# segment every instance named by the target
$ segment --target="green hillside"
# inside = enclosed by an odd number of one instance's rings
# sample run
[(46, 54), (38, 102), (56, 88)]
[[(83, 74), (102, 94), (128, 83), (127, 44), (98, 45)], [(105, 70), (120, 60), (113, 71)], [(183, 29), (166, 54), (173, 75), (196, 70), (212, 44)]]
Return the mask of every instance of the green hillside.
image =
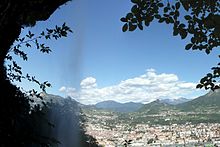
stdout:
[(162, 101), (158, 100), (152, 102), (144, 105), (141, 109), (133, 115), (135, 118), (137, 123), (144, 122), (149, 122), (152, 124), (173, 124), (171, 123), (183, 124), (187, 122), (195, 123), (215, 123), (220, 122), (220, 90), (216, 90), (215, 92), (211, 91), (204, 95), (190, 101), (181, 104), (175, 105), (176, 106), (167, 104)]
[(138, 112), (140, 112), (148, 114), (158, 114), (163, 112), (174, 111), (176, 110), (175, 106), (164, 103), (162, 101), (158, 100), (157, 100), (155, 101), (154, 101), (150, 103), (146, 104), (140, 109), (139, 110)]
[(189, 122), (193, 124), (204, 123), (219, 123), (220, 121), (220, 90), (217, 90), (214, 92), (211, 91), (204, 95), (190, 101), (181, 104), (175, 105), (168, 104), (161, 100), (157, 100), (147, 104), (144, 104), (142, 108), (141, 108), (135, 112), (127, 113), (119, 113), (121, 112), (114, 113), (108, 110), (104, 110), (95, 108), (96, 107), (92, 107), (87, 111), (85, 111), (85, 113), (89, 113), (89, 115), (93, 116), (97, 115), (98, 116), (105, 116), (109, 117), (110, 114), (112, 119), (113, 120), (109, 121), (108, 122), (113, 126), (116, 124), (122, 124), (120, 123), (132, 125), (141, 124), (159, 124), (163, 125), (176, 124), (182, 124), (189, 123)]
[(220, 90), (216, 90), (215, 92), (211, 91), (204, 95), (192, 100), (193, 101), (191, 101), (177, 105), (178, 109), (182, 110), (183, 111), (190, 112), (188, 111), (201, 112), (220, 112)]
[(210, 112), (208, 113), (217, 112), (215, 113), (220, 112), (220, 90), (213, 91), (211, 91), (204, 95), (187, 102), (176, 105), (170, 105), (159, 100), (154, 101), (150, 103), (144, 105), (138, 112), (144, 112), (150, 114), (158, 114), (164, 112), (172, 111), (173, 112)]

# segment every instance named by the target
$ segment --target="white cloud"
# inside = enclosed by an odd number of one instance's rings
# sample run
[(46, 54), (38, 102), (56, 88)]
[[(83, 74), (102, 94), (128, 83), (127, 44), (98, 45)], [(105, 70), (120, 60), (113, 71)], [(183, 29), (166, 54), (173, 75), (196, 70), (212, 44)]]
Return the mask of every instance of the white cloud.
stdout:
[(97, 86), (96, 81), (96, 79), (92, 77), (89, 77), (87, 78), (83, 80), (82, 80), (80, 84), (81, 88), (86, 89), (95, 88)]
[(197, 84), (193, 83), (180, 83), (179, 86), (181, 88), (195, 88)]
[(58, 90), (61, 92), (65, 92), (66, 91), (66, 87), (64, 86), (63, 86)]
[(93, 104), (101, 101), (108, 100), (115, 100), (121, 102), (130, 102), (128, 101), (148, 103), (157, 99), (165, 98), (169, 98), (173, 99), (181, 97), (191, 98), (196, 89), (195, 87), (196, 85), (195, 83), (189, 82), (180, 81), (177, 75), (173, 74), (165, 74), (167, 73), (157, 74), (154, 69), (148, 69), (145, 74), (129, 79), (120, 82), (119, 84), (101, 88), (98, 88), (97, 83), (95, 78), (89, 77), (81, 81), (81, 90), (77, 92), (74, 88), (61, 87), (59, 91), (65, 91), (69, 95), (73, 97), (82, 103), (87, 104)]
[(60, 92), (64, 93), (68, 96), (72, 97), (73, 98), (78, 98), (78, 94), (75, 88), (62, 86), (59, 90)]

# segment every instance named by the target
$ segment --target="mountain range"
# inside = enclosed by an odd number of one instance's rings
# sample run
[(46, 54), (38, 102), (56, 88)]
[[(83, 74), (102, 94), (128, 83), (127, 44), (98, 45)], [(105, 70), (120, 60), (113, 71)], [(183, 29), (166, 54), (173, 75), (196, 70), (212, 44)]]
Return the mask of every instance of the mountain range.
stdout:
[[(168, 99), (156, 100), (150, 103), (146, 104), (130, 102), (125, 103), (121, 103), (111, 100), (100, 102), (94, 105), (84, 105), (74, 100), (81, 108), (100, 109), (117, 112), (142, 112), (151, 114), (155, 114), (160, 113), (164, 111), (177, 111), (190, 112), (194, 111), (195, 112), (220, 111), (220, 90), (214, 90), (216, 91), (211, 91), (204, 95), (199, 97), (192, 100), (190, 100), (185, 98), (173, 99), (175, 100)], [(62, 97), (54, 95), (42, 93), (43, 98), (44, 96), (44, 101), (48, 102), (51, 101), (62, 104), (63, 102)]]
[(118, 112), (132, 112), (136, 111), (142, 107), (143, 107), (144, 104), (140, 103), (129, 102), (127, 103), (121, 103), (111, 100), (107, 101), (100, 102), (96, 104), (95, 105), (96, 108), (100, 109), (104, 109), (113, 111)]
[(160, 107), (160, 110), (163, 106), (174, 105), (176, 105), (190, 101), (189, 99), (184, 98), (181, 98), (177, 99), (167, 99), (157, 100), (147, 104), (137, 103), (132, 102), (122, 103), (117, 102), (112, 100), (104, 101), (98, 103), (94, 105), (94, 108), (103, 109), (112, 111), (117, 112), (133, 112), (138, 111), (147, 107), (151, 108), (152, 109), (159, 110)]
[(190, 99), (182, 98), (183, 97), (176, 99), (161, 99), (160, 101), (164, 103), (172, 105), (176, 105), (190, 101)]
[(156, 114), (160, 113), (164, 111), (172, 111), (195, 112), (199, 112), (216, 111), (220, 110), (220, 90), (216, 90), (215, 92), (211, 91), (204, 95), (197, 98), (191, 100), (189, 99), (184, 98), (174, 99), (168, 99), (156, 100), (150, 103), (146, 104), (130, 102), (126, 103), (120, 103), (112, 100), (100, 102), (92, 106), (93, 109), (100, 109), (112, 111), (117, 112), (142, 112), (152, 114)]
[(175, 105), (169, 104), (165, 102), (165, 104), (163, 100), (157, 100), (145, 105), (140, 109), (139, 108), (139, 112), (143, 112), (151, 114), (157, 114), (163, 112), (171, 111), (186, 112), (211, 112), (211, 113), (220, 111), (220, 90), (216, 90), (215, 92), (211, 91), (204, 95), (194, 99), (181, 103)]
[(137, 124), (141, 123), (158, 124), (163, 124), (168, 125), (171, 123), (182, 124), (187, 122), (196, 123), (218, 123), (220, 120), (220, 90), (216, 90), (215, 92), (211, 91), (204, 95), (189, 101), (177, 103), (170, 103), (169, 104), (170, 100), (156, 100), (147, 104), (135, 103), (131, 102), (127, 103), (120, 103), (113, 101), (106, 101), (98, 103), (94, 105), (84, 105), (77, 102), (71, 98), (63, 98), (59, 96), (47, 94), (41, 94), (45, 102), (49, 102), (53, 101), (54, 105), (62, 107), (65, 111), (70, 110), (76, 114), (82, 111), (86, 115), (88, 112), (91, 116), (96, 115), (109, 115), (118, 116), (113, 120), (125, 123), (129, 123)]
[(177, 105), (179, 109), (183, 110), (184, 111), (199, 111), (197, 112), (206, 111), (219, 111), (220, 109), (220, 89), (217, 90), (208, 92), (208, 93), (204, 95), (194, 99), (185, 103), (184, 103)]

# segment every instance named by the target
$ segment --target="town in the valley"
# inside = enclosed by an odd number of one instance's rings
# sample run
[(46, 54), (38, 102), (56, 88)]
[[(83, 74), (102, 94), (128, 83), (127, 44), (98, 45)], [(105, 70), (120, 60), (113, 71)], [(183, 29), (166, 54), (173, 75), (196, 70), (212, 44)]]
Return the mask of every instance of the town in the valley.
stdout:
[[(117, 147), (124, 146), (125, 141), (131, 140), (131, 144), (128, 146), (136, 147), (159, 146), (171, 147), (182, 146), (220, 146), (220, 123), (198, 123), (194, 124), (190, 122), (186, 122), (181, 124), (171, 123), (173, 124), (152, 124), (148, 122), (144, 123), (145, 122), (135, 122), (134, 118), (130, 117), (124, 122), (125, 116), (124, 119), (115, 113), (110, 112), (106, 111), (96, 110), (87, 110), (84, 114), (86, 121), (85, 125), (86, 129), (86, 133), (94, 137), (97, 141), (99, 145), (107, 147)], [(156, 116), (155, 119), (159, 119)], [(168, 119), (164, 121), (170, 121)]]

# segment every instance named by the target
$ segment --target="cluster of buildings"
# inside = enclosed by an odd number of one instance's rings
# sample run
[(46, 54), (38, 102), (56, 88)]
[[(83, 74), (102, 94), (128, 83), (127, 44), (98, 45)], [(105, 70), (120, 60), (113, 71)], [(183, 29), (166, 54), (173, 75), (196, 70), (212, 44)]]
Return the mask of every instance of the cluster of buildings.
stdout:
[(189, 123), (183, 124), (159, 125), (139, 124), (131, 125), (128, 123), (118, 123), (121, 121), (115, 121), (118, 119), (113, 115), (96, 115), (86, 114), (87, 120), (85, 124), (86, 129), (86, 133), (96, 138), (98, 143), (103, 146), (108, 147), (118, 147), (123, 146), (126, 140), (132, 140), (129, 146), (136, 147), (159, 146), (171, 147), (182, 146), (220, 146), (220, 123), (205, 123), (193, 124)]

